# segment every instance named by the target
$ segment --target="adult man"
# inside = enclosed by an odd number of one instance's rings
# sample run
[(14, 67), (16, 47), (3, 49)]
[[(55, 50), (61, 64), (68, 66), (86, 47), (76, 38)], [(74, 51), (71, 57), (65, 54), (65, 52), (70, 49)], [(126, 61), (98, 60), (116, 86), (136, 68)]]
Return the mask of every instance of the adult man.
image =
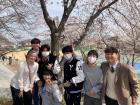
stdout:
[(138, 89), (138, 82), (136, 76), (135, 72), (134, 74), (134, 69), (130, 65), (122, 64), (119, 61), (119, 57), (120, 57), (119, 53), (117, 49), (113, 47), (110, 47), (106, 48), (104, 52), (105, 52), (105, 57), (107, 61), (103, 63), (102, 63), (101, 67), (103, 72), (103, 95), (105, 98), (106, 105), (136, 105), (139, 87)]
[(66, 103), (66, 105), (80, 105), (81, 96), (81, 92), (83, 85), (84, 78), (84, 74), (82, 69), (81, 62), (74, 57), (73, 54), (73, 49), (71, 45), (66, 45), (68, 46), (63, 47), (62, 51), (64, 55), (64, 59), (66, 60), (64, 64), (64, 80), (63, 80), (65, 92), (64, 94), (64, 98)]

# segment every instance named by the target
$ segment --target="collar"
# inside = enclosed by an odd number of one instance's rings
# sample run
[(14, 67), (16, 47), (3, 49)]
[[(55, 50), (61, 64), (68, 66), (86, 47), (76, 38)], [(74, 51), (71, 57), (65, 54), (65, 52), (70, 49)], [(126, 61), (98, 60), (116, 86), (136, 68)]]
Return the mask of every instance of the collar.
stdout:
[(110, 64), (109, 64), (111, 68), (112, 66), (114, 69), (115, 70), (118, 64), (118, 60), (116, 63), (112, 65)]

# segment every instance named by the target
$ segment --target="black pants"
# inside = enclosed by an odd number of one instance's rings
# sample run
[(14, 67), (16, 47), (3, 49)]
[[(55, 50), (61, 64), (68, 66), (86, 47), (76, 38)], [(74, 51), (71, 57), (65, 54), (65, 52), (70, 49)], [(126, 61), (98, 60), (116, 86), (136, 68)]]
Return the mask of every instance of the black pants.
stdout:
[(119, 105), (117, 101), (118, 100), (114, 100), (110, 98), (107, 96), (105, 96), (105, 101), (106, 105)]
[(73, 93), (73, 94), (66, 91), (65, 90), (64, 96), (64, 100), (65, 98), (66, 105), (80, 105), (81, 97), (81, 92), (77, 93)]
[(19, 89), (15, 89), (14, 87), (10, 86), (12, 94), (13, 101), (13, 105), (32, 105), (32, 95), (31, 91), (25, 92), (23, 92), (23, 97), (20, 97), (18, 96), (20, 91)]

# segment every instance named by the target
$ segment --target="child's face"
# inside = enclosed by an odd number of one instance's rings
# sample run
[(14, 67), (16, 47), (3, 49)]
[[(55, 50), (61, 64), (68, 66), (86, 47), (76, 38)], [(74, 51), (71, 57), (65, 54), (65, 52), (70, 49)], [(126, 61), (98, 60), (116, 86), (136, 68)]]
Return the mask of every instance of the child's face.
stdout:
[(43, 78), (47, 84), (50, 84), (51, 82), (51, 76), (49, 75), (43, 75)]

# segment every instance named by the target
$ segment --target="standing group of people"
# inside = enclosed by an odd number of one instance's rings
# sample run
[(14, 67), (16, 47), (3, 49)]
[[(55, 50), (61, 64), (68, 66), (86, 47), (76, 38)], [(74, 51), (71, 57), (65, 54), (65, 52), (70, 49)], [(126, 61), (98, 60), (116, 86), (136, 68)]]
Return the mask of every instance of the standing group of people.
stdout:
[[(47, 43), (40, 46), (40, 40), (34, 37), (31, 42), (32, 49), (27, 53), (26, 57), (26, 61), (20, 63), (18, 72), (12, 79), (10, 84), (13, 100), (13, 105), (32, 105), (32, 96), (34, 101), (34, 105), (62, 105), (63, 93), (59, 90), (59, 85), (62, 84), (64, 88), (64, 98), (66, 105), (80, 105), (81, 99), (82, 94), (84, 98), (83, 105), (102, 105), (103, 99), (106, 105), (137, 105), (137, 99), (139, 90), (137, 78), (133, 68), (130, 65), (122, 64), (119, 61), (120, 56), (118, 50), (113, 47), (108, 47), (104, 50), (105, 54), (106, 61), (101, 64), (101, 66), (97, 66), (96, 62), (99, 56), (96, 50), (90, 50), (87, 55), (85, 60), (83, 64), (75, 55), (72, 46), (68, 45), (62, 48), (63, 57), (63, 61), (60, 65), (57, 59), (57, 54), (50, 52), (50, 47)], [(60, 72), (62, 72), (61, 78), (57, 77)]]

